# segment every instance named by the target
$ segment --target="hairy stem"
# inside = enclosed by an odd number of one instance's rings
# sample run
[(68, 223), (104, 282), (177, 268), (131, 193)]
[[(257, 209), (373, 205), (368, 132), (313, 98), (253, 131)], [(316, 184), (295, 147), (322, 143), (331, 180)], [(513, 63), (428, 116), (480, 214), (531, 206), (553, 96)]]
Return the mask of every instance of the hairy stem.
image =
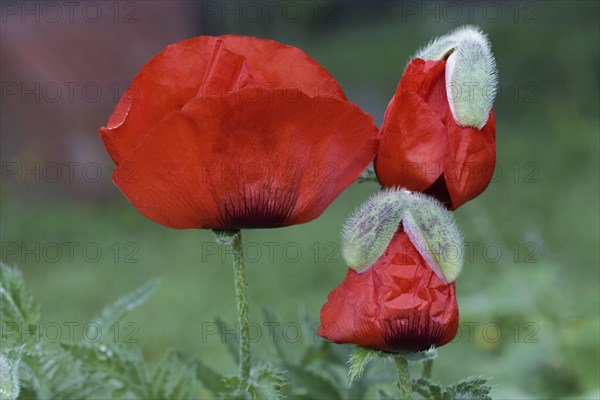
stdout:
[(411, 386), (411, 381), (407, 362), (405, 358), (401, 356), (397, 356), (395, 359), (396, 366), (398, 370), (399, 380), (398, 384), (401, 391), (401, 400), (411, 400), (411, 395), (412, 391)]
[(240, 362), (239, 367), (239, 378), (241, 382), (241, 389), (246, 390), (248, 386), (251, 363), (249, 329), (249, 310), (246, 275), (245, 271), (241, 233), (239, 230), (215, 232), (217, 241), (230, 247), (233, 254), (233, 262), (234, 278), (238, 316), (238, 324), (240, 328), (239, 357)]
[(423, 366), (423, 372), (422, 377), (428, 379), (430, 379), (432, 374), (433, 360), (425, 360)]

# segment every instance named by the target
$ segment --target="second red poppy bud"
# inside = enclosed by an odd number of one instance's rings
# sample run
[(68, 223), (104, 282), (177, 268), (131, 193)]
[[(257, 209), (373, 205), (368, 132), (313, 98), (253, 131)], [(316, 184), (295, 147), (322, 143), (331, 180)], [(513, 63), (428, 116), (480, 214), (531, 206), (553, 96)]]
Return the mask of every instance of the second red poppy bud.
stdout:
[(432, 195), (453, 210), (482, 193), (488, 185), (493, 174), (495, 161), (495, 119), (491, 110), (497, 87), (497, 72), (489, 41), (481, 31), (472, 27), (464, 27), (457, 30), (430, 43), (411, 60), (385, 113), (384, 120), (379, 133), (381, 142), (375, 163), (375, 170), (378, 178), (384, 187), (400, 186)]
[(350, 217), (344, 228), (342, 243), (342, 255), (350, 268), (343, 283), (330, 293), (321, 311), (321, 325), (317, 334), (336, 343), (350, 343), (373, 349), (394, 352), (403, 350), (420, 351), (448, 343), (456, 334), (458, 326), (458, 306), (456, 301), (454, 281), (463, 267), (462, 238), (450, 212), (434, 199), (428, 196), (403, 190), (385, 190), (368, 201)]

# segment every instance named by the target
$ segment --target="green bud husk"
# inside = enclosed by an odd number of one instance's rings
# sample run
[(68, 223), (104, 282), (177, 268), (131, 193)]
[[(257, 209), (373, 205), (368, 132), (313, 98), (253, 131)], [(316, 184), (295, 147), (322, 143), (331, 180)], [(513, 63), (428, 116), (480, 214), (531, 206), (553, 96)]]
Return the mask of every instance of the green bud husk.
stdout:
[(439, 277), (449, 283), (455, 281), (463, 267), (463, 239), (451, 213), (432, 197), (402, 189), (386, 189), (371, 198), (352, 214), (344, 226), (342, 236), (342, 255), (348, 266), (360, 273), (374, 264), (384, 253), (401, 223), (405, 232), (416, 249)]
[(371, 266), (384, 252), (400, 224), (404, 207), (404, 199), (400, 196), (398, 191), (390, 190), (380, 192), (372, 197), (351, 215), (345, 224), (342, 233), (342, 256), (348, 266), (360, 272)]
[(487, 122), (492, 105), (497, 92), (498, 76), (495, 60), (491, 51), (491, 46), (485, 34), (478, 28), (471, 26), (466, 26), (457, 29), (448, 34), (434, 40), (418, 52), (414, 58), (421, 58), (427, 60), (440, 60), (447, 59), (446, 70), (446, 91), (452, 114), (457, 124), (465, 127), (469, 126), (481, 129)]
[(439, 277), (448, 282), (454, 282), (463, 268), (463, 238), (451, 212), (444, 208), (442, 204), (432, 197), (419, 193), (412, 193), (410, 205), (403, 215), (402, 221), (404, 230), (417, 250)]

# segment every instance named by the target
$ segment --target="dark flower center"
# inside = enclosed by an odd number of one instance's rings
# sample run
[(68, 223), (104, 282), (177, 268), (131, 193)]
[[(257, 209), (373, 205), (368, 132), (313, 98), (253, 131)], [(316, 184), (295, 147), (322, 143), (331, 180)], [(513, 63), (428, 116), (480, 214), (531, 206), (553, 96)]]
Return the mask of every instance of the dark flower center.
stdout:
[(452, 209), (452, 204), (445, 180), (444, 174), (441, 174), (424, 192), (425, 194), (430, 195), (434, 197), (440, 201), (447, 209)]
[(409, 350), (414, 352), (427, 350), (442, 338), (444, 334), (442, 326), (438, 323), (434, 321), (427, 315), (413, 315), (405, 319), (389, 320), (383, 322), (384, 339), (388, 350)]
[(219, 207), (219, 219), (221, 224), (229, 229), (252, 228), (267, 228), (280, 227), (288, 225), (293, 211), (300, 194), (297, 192), (286, 191), (281, 189), (266, 185), (260, 187), (245, 185), (242, 191), (232, 194), (221, 200)]

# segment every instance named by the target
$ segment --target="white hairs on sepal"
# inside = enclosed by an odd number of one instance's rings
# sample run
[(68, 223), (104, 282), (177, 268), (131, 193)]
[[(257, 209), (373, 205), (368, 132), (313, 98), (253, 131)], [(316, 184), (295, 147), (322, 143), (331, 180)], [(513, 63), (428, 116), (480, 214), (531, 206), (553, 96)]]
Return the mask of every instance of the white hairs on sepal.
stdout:
[(410, 197), (402, 218), (403, 227), (411, 242), (427, 263), (441, 279), (449, 283), (455, 281), (462, 270), (464, 262), (464, 242), (462, 234), (454, 218), (453, 213), (448, 210), (436, 199), (423, 193), (413, 192)]
[(343, 227), (341, 248), (342, 256), (349, 267), (360, 273), (372, 266), (385, 252), (401, 223), (412, 244), (438, 276), (448, 283), (455, 281), (463, 267), (463, 238), (451, 212), (444, 208), (442, 204), (431, 196), (398, 188), (388, 188), (370, 198), (351, 215)]
[(342, 236), (341, 255), (348, 266), (360, 273), (372, 265), (385, 251), (397, 230), (402, 218), (402, 214), (405, 204), (398, 190), (392, 189), (379, 192), (371, 197), (357, 209), (348, 219), (342, 229)]
[(427, 60), (438, 60), (447, 59), (446, 70), (446, 90), (451, 112), (457, 124), (465, 127), (469, 126), (480, 129), (486, 124), (497, 92), (498, 82), (498, 74), (495, 60), (492, 53), (490, 43), (487, 37), (479, 28), (472, 26), (465, 26), (457, 29), (448, 34), (433, 40), (426, 46), (418, 51), (414, 58), (419, 58)]

